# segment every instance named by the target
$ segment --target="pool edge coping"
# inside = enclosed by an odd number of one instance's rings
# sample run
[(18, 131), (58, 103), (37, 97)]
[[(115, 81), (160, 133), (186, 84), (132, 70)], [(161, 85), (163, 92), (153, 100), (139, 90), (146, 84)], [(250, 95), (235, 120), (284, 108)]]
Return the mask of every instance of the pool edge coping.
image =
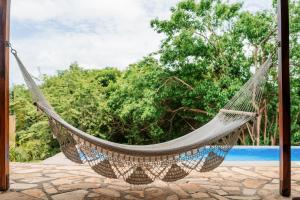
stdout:
[[(253, 149), (251, 148), (256, 149), (277, 149), (281, 147), (279, 146), (248, 146), (244, 145), (238, 146), (240, 145), (236, 145), (231, 148), (233, 149), (246, 149), (248, 148)], [(292, 149), (300, 149), (300, 146), (291, 146)]]
[[(224, 162), (220, 165), (223, 166), (255, 166), (278, 166), (279, 168), (280, 162), (281, 161), (222, 161)], [(300, 167), (300, 161), (291, 161), (291, 166), (294, 167)]]

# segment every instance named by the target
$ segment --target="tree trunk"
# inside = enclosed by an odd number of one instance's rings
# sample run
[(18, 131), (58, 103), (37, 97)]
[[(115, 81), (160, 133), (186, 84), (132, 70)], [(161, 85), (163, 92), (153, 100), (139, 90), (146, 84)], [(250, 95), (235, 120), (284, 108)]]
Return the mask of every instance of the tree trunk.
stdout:
[(259, 114), (256, 121), (256, 128), (255, 126), (256, 130), (256, 145), (259, 146), (260, 144), (260, 131), (261, 127), (262, 115), (260, 112)]
[(266, 100), (264, 100), (264, 112), (263, 110), (264, 114), (264, 134), (263, 132), (264, 138), (264, 143), (266, 146), (267, 142), (267, 127), (268, 123), (267, 106)]
[(278, 123), (278, 119), (279, 121), (278, 117), (278, 113), (276, 113), (276, 116), (274, 129), (273, 133), (274, 131), (272, 138), (271, 136), (271, 140), (272, 146), (275, 146), (277, 144), (276, 140), (277, 142), (277, 137)]
[(252, 126), (248, 123), (246, 123), (246, 128), (247, 126), (248, 133), (252, 142), (252, 145), (255, 145), (255, 140), (254, 127), (253, 129), (254, 125)]

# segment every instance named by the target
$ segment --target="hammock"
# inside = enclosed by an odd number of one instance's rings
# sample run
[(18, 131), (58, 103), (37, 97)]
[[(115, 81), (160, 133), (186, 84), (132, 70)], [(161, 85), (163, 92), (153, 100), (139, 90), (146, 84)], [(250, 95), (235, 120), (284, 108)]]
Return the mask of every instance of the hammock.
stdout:
[(58, 115), (47, 101), (35, 82), (22, 63), (18, 56), (16, 51), (11, 51), (16, 59), (28, 87), (32, 95), (33, 101), (37, 108), (47, 116), (53, 134), (57, 139), (60, 145), (61, 150), (67, 158), (76, 163), (83, 163), (88, 162), (92, 169), (99, 174), (106, 177), (116, 179), (123, 178), (127, 183), (140, 185), (143, 184), (149, 184), (158, 179), (167, 182), (172, 182), (184, 178), (193, 170), (200, 172), (206, 172), (214, 169), (222, 163), (226, 155), (233, 145), (237, 142), (240, 132), (250, 120), (254, 120), (256, 116), (256, 111), (261, 100), (264, 88), (267, 78), (267, 72), (272, 62), (270, 57), (235, 95), (227, 104), (213, 119), (203, 126), (186, 135), (170, 141), (162, 143), (149, 145), (128, 145), (115, 143), (92, 136), (74, 127), (66, 122)]

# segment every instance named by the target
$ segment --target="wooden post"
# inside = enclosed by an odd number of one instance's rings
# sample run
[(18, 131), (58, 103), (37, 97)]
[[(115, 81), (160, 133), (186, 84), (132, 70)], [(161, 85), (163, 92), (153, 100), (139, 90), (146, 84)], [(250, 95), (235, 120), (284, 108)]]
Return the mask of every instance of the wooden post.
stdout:
[(6, 44), (6, 41), (9, 41), (9, 28), (10, 30), (9, 24), (10, 20), (9, 18), (10, 4), (10, 0), (0, 0), (0, 60), (0, 190), (9, 190), (9, 126), (9, 67), (9, 49)]
[(278, 28), (280, 48), (279, 49), (279, 69), (278, 73), (279, 89), (279, 119), (280, 141), (280, 192), (282, 196), (290, 196), (291, 190), (291, 143), (290, 139), (291, 135), (290, 110), (290, 91), (289, 68), (289, 19), (288, 0), (278, 0)]

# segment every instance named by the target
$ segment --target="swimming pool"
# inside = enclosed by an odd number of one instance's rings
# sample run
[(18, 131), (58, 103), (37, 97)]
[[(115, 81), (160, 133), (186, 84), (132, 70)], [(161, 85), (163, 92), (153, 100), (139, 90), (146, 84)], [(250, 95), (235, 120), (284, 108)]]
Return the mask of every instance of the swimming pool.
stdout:
[[(258, 146), (260, 147), (246, 146), (234, 146), (229, 152), (225, 159), (227, 161), (278, 161), (279, 159), (279, 148), (278, 146), (266, 147)], [(292, 161), (300, 161), (300, 147), (292, 147), (291, 150), (291, 157)]]
[[(225, 156), (225, 161), (279, 161), (279, 146), (234, 146), (228, 153), (226, 157)], [(300, 146), (293, 146), (291, 149), (291, 160), (294, 161), (300, 161)], [(79, 154), (82, 160), (88, 159), (84, 155), (80, 150)], [(100, 153), (98, 155), (100, 159), (104, 159), (105, 155)], [(184, 155), (181, 159), (182, 160), (188, 160), (191, 158), (186, 158)], [(195, 157), (192, 159), (200, 159), (196, 157)], [(91, 158), (89, 159), (94, 159), (95, 158)]]

